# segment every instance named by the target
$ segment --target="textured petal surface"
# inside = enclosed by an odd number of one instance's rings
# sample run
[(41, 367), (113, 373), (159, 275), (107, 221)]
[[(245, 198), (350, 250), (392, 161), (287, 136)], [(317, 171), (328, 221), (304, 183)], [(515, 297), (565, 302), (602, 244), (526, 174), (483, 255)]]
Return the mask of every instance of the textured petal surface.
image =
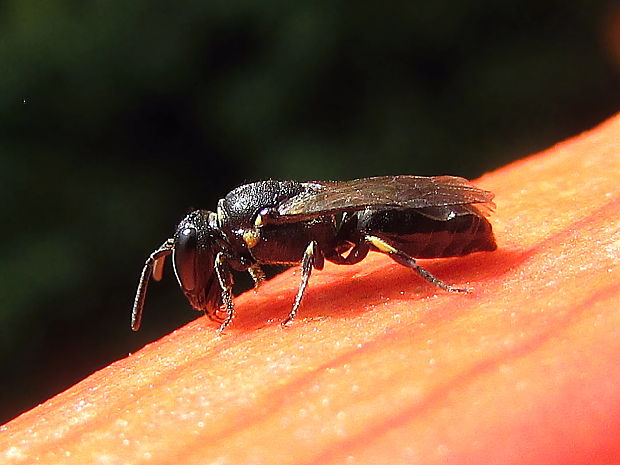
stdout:
[(475, 184), (496, 193), (497, 212), (491, 217), (500, 250), (461, 258), (422, 262), (426, 267), (447, 282), (475, 288), (469, 296), (441, 293), (386, 257), (376, 254), (354, 267), (329, 265), (314, 274), (298, 319), (287, 328), (279, 327), (294, 298), (300, 274), (290, 271), (266, 283), (258, 293), (249, 292), (237, 298), (238, 317), (224, 335), (218, 337), (212, 324), (202, 317), (123, 360), (118, 361), (0, 428), (0, 462), (9, 463), (301, 464), (352, 463), (385, 464), (485, 463), (612, 463), (620, 461), (620, 225), (620, 117), (615, 117), (592, 131), (480, 178)]

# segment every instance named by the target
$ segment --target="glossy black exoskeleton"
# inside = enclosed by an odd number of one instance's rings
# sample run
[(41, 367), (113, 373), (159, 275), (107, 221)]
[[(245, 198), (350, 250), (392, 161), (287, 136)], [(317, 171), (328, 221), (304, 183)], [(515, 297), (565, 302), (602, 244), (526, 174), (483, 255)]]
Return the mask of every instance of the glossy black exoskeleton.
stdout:
[(220, 331), (226, 328), (234, 316), (234, 307), (231, 293), (233, 270), (249, 272), (257, 285), (264, 279), (262, 264), (301, 264), (301, 282), (291, 311), (283, 325), (294, 317), (299, 307), (313, 268), (323, 269), (325, 259), (338, 264), (353, 264), (362, 260), (371, 250), (385, 253), (397, 262), (412, 269), (429, 282), (449, 292), (465, 292), (469, 290), (446, 284), (416, 263), (415, 258), (435, 258), (461, 256), (478, 251), (491, 251), (497, 248), (490, 224), (485, 217), (493, 207), (493, 194), (475, 187), (463, 178), (448, 176), (429, 177), (409, 176), (384, 176), (348, 181), (301, 182), (267, 180), (240, 186), (220, 200), (216, 211), (194, 210), (182, 220), (174, 234), (149, 256), (143, 269), (134, 303), (131, 326), (133, 330), (139, 330), (146, 291), (150, 277), (161, 279), (165, 257), (172, 253), (174, 268), (179, 284), (194, 309), (205, 312), (211, 319), (221, 322)]

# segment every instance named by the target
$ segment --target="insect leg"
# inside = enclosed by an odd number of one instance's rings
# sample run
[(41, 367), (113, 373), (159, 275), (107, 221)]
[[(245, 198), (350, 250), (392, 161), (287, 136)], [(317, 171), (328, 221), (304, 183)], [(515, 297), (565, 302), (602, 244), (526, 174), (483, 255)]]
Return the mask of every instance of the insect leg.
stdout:
[(131, 321), (131, 330), (138, 331), (141, 325), (141, 322), (145, 298), (149, 280), (153, 274), (153, 270), (156, 270), (154, 277), (157, 280), (161, 279), (161, 269), (166, 256), (172, 253), (174, 245), (174, 239), (170, 238), (163, 243), (159, 248), (152, 252), (146, 261), (141, 274), (133, 306)]
[(362, 242), (357, 244), (348, 252), (346, 257), (336, 250), (326, 257), (326, 258), (334, 263), (341, 265), (352, 265), (357, 263), (363, 260), (367, 255), (370, 250), (370, 245), (366, 242)]
[(232, 297), (232, 287), (231, 272), (226, 261), (224, 253), (220, 252), (216, 255), (215, 264), (215, 269), (221, 291), (222, 300), (226, 307), (227, 315), (225, 319), (218, 330), (220, 334), (230, 323), (234, 317), (235, 312)]
[(264, 272), (257, 263), (248, 268), (248, 271), (254, 282), (254, 288), (255, 290), (259, 288), (261, 284), (265, 281), (266, 277)]
[(291, 311), (285, 320), (280, 323), (284, 326), (294, 318), (298, 310), (310, 277), (313, 267), (321, 270), (324, 266), (324, 257), (316, 241), (312, 241), (306, 248), (302, 259), (301, 268), (301, 282)]
[(468, 288), (458, 288), (445, 283), (428, 271), (418, 265), (415, 259), (404, 252), (394, 247), (379, 237), (370, 235), (366, 235), (364, 239), (368, 243), (369, 243), (381, 252), (388, 254), (393, 260), (400, 264), (410, 268), (420, 275), (423, 278), (432, 284), (451, 293), (459, 293), (472, 291)]

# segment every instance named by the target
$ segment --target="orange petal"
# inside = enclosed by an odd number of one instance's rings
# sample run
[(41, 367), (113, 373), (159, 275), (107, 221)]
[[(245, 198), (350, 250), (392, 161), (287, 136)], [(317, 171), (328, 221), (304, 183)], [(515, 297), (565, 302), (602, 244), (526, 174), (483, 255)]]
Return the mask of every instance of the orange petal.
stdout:
[(298, 318), (286, 329), (278, 325), (290, 307), (300, 276), (291, 270), (265, 284), (257, 294), (249, 292), (236, 299), (238, 318), (221, 338), (204, 317), (93, 375), (0, 428), (0, 456), (2, 463), (118, 463), (195, 464), (458, 463), (612, 463), (620, 456), (620, 261), (620, 120), (618, 116), (594, 130), (481, 178), (477, 184), (496, 193), (497, 212), (492, 218), (500, 250), (461, 258), (423, 262), (429, 269), (447, 282), (475, 288), (471, 295), (451, 295), (435, 289), (386, 257), (375, 253), (358, 266), (331, 266), (314, 274)]

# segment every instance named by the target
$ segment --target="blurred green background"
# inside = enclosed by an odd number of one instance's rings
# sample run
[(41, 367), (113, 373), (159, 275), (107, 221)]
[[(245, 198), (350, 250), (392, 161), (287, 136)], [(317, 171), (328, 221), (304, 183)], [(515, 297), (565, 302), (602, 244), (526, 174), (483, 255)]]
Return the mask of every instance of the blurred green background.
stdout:
[(139, 272), (147, 255), (173, 232), (175, 225), (191, 207), (214, 208), (218, 199), (238, 184), (262, 178), (343, 179), (384, 174), (455, 174), (473, 178), (595, 125), (620, 109), (620, 12), (615, 1), (603, 0), (499, 2), (495, 0), (410, 2), (274, 1), (252, 2), (146, 1), (5, 0), (0, 7), (0, 186), (3, 224), (0, 254), (0, 345), (4, 370), (0, 391), (0, 421), (5, 421), (199, 315), (191, 310), (168, 269), (166, 281), (151, 287), (142, 332), (133, 334), (129, 328), (130, 310)]

